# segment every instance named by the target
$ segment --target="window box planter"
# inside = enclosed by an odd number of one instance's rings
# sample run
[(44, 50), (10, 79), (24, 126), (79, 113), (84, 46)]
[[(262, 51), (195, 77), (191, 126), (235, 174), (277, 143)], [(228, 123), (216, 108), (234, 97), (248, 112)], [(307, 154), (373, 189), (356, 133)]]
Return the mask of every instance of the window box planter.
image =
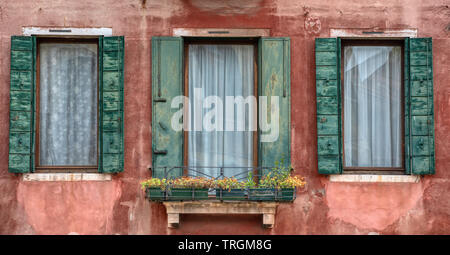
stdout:
[(234, 201), (241, 200), (247, 200), (248, 196), (248, 194), (247, 190), (243, 189), (230, 189), (232, 190), (217, 189), (216, 192), (216, 198), (220, 200), (230, 200)]
[(208, 198), (208, 189), (191, 189), (175, 188), (171, 188), (173, 189), (168, 189), (167, 194), (167, 200), (172, 201), (195, 200), (207, 200)]
[(295, 198), (295, 189), (291, 188), (285, 189), (263, 188), (258, 188), (254, 189), (249, 189), (249, 200), (254, 201), (293, 201)]
[(278, 190), (278, 197), (275, 199), (278, 201), (294, 201), (296, 197), (296, 189), (292, 188), (284, 188), (280, 190)]
[(165, 191), (160, 189), (161, 188), (146, 188), (146, 197), (151, 201), (160, 201), (165, 200)]

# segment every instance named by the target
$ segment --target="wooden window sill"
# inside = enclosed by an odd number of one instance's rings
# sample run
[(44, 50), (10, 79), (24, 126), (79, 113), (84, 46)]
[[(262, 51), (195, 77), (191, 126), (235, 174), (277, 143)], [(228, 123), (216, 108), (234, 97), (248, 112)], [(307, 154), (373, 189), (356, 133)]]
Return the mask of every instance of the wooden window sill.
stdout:
[(180, 214), (263, 214), (263, 227), (268, 228), (273, 228), (275, 221), (276, 210), (279, 203), (278, 202), (234, 201), (227, 201), (223, 202), (219, 201), (164, 201), (163, 204), (166, 208), (168, 219), (168, 228), (178, 228), (180, 221)]
[(104, 173), (26, 173), (28, 174), (23, 174), (22, 179), (24, 181), (112, 181), (112, 175)]

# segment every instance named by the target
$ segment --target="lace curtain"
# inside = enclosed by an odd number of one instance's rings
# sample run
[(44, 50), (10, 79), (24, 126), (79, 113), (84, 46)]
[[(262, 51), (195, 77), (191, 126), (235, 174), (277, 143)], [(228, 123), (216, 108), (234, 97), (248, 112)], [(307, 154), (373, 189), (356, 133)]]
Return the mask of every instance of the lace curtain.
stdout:
[(52, 43), (41, 43), (39, 52), (40, 64), (39, 105), (39, 164), (46, 166), (84, 166), (97, 164), (97, 49), (97, 44), (74, 44)]
[(345, 167), (401, 167), (402, 142), (401, 93), (401, 47), (373, 46), (353, 46), (344, 48), (344, 143)]

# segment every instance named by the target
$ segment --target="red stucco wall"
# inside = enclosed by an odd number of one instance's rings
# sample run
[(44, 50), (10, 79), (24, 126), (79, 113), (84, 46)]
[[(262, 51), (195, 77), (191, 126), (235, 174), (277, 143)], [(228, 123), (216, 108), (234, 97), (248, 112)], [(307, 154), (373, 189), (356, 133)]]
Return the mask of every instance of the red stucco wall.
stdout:
[[(187, 1), (175, 0), (156, 1), (134, 0), (116, 1), (112, 0), (80, 1), (46, 0), (35, 1), (23, 0), (0, 0), (0, 234), (67, 234), (73, 232), (81, 234), (296, 234), (366, 234), (370, 232), (385, 234), (450, 234), (450, 50), (450, 2), (446, 0), (346, 0), (327, 1), (285, 0), (191, 0)], [(275, 226), (272, 230), (262, 229), (260, 216), (181, 216), (181, 227), (175, 230), (167, 229), (165, 207), (145, 200), (138, 183), (149, 176), (148, 168), (151, 162), (151, 36), (160, 35), (170, 36), (173, 28), (197, 28), (269, 28), (272, 36), (291, 37), (292, 137), (292, 162), (297, 174), (305, 175), (308, 183), (306, 189), (300, 193), (294, 203), (279, 206)], [(418, 37), (433, 37), (434, 89), (436, 153), (436, 175), (423, 177), (419, 183), (330, 183), (327, 177), (317, 174), (316, 139), (314, 37), (329, 37), (329, 28), (341, 28), (418, 29)], [(23, 26), (112, 27), (114, 35), (125, 35), (125, 171), (108, 182), (23, 182), (20, 177), (8, 172), (9, 79), (10, 35), (21, 35)]]

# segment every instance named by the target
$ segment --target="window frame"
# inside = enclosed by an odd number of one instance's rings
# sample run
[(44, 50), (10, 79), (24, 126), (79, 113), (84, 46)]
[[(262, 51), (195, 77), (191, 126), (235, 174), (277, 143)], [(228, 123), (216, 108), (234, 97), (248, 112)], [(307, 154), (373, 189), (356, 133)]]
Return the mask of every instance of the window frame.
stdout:
[[(341, 117), (342, 123), (341, 127), (342, 159), (342, 169), (343, 173), (355, 173), (359, 174), (366, 173), (372, 174), (376, 173), (385, 174), (404, 174), (406, 169), (405, 164), (405, 97), (405, 55), (404, 38), (394, 39), (376, 39), (358, 38), (346, 39), (342, 38), (341, 41), (340, 67), (340, 79), (341, 113)], [(347, 167), (345, 164), (345, 141), (344, 137), (345, 133), (344, 131), (345, 127), (344, 118), (344, 72), (344, 50), (346, 46), (401, 46), (401, 91), (400, 95), (401, 113), (400, 117), (401, 123), (401, 163), (402, 161), (401, 167), (361, 167), (357, 166), (353, 167)]]
[[(98, 173), (99, 159), (100, 155), (99, 150), (99, 126), (100, 114), (99, 110), (100, 88), (99, 80), (100, 64), (100, 50), (98, 37), (72, 37), (68, 38), (62, 37), (42, 37), (36, 36), (36, 103), (35, 110), (36, 108), (35, 125), (36, 129), (35, 142), (35, 173), (61, 172), (65, 173), (69, 172), (88, 173)], [(49, 166), (41, 165), (40, 162), (39, 152), (40, 146), (39, 140), (40, 140), (40, 90), (40, 43), (59, 43), (63, 44), (86, 43), (95, 44), (97, 47), (97, 130), (97, 137), (96, 141), (97, 151), (96, 165), (86, 165), (75, 166), (71, 165), (63, 166)]]
[[(258, 38), (248, 37), (250, 38), (239, 38), (217, 37), (211, 37), (207, 38), (201, 37), (184, 37), (183, 48), (184, 48), (183, 71), (184, 69), (183, 94), (184, 96), (189, 97), (189, 45), (196, 44), (217, 44), (226, 45), (224, 44), (233, 45), (252, 45), (254, 49), (253, 59), (254, 81), (254, 95), (256, 98), (256, 111), (257, 123), (259, 122), (259, 117), (258, 110), (260, 89), (258, 85), (259, 78), (258, 55)], [(259, 161), (258, 154), (259, 156), (259, 127), (256, 123), (256, 129), (253, 133), (253, 165), (252, 163), (253, 170), (252, 172), (255, 177), (255, 181), (259, 173), (258, 169)], [(187, 130), (183, 130), (183, 164), (188, 167), (188, 137), (189, 135)], [(189, 169), (187, 168), (183, 168), (183, 176), (187, 176)], [(184, 114), (187, 114), (186, 109)]]

